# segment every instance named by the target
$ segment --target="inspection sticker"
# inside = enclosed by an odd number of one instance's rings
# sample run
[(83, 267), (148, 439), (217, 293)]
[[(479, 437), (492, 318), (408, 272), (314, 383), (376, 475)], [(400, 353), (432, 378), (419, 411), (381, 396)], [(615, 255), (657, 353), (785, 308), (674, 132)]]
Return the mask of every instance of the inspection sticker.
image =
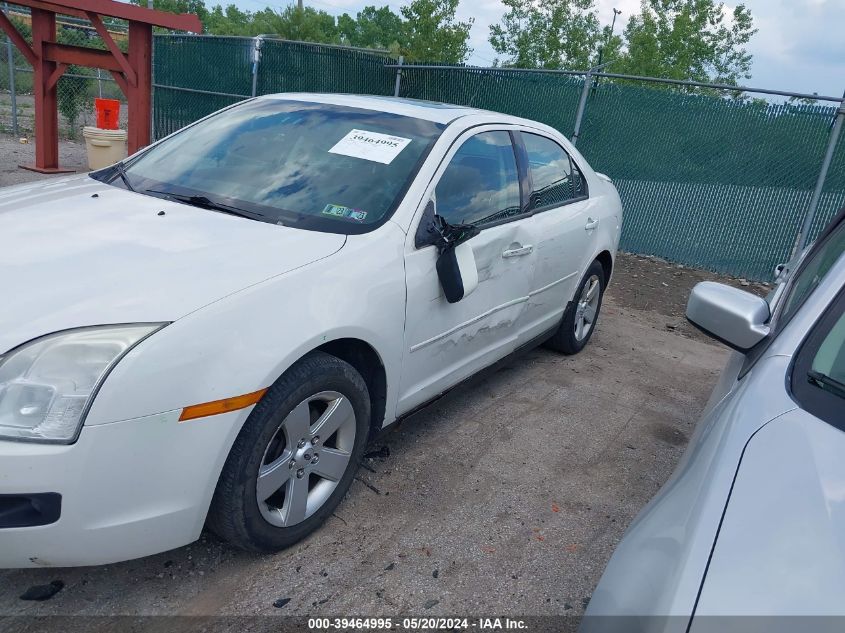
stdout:
[(410, 143), (412, 139), (356, 129), (353, 129), (332, 147), (328, 152), (372, 161), (384, 164), (390, 164), (403, 149)]
[(359, 222), (363, 222), (367, 216), (367, 212), (359, 209), (356, 209), (340, 205), (327, 204), (322, 211), (322, 214), (343, 218)]

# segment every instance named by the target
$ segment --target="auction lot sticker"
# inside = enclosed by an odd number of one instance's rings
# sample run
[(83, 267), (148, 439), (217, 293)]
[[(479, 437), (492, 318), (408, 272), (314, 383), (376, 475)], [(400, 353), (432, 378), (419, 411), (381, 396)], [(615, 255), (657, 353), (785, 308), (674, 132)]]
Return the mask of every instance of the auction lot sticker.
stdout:
[(403, 149), (410, 143), (412, 139), (356, 129), (353, 129), (332, 147), (328, 152), (376, 162), (389, 165)]

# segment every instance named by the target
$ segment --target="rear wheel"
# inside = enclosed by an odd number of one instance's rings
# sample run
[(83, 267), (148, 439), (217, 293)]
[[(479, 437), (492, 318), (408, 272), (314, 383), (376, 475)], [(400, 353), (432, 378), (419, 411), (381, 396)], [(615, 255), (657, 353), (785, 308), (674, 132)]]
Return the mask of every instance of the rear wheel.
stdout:
[(208, 526), (222, 538), (243, 549), (267, 552), (284, 548), (300, 540), (318, 527), (333, 512), (350, 486), (365, 446), (370, 414), (369, 396), (363, 379), (350, 364), (324, 353), (313, 353), (292, 366), (268, 391), (250, 415), (234, 444), (220, 477), (209, 513)]
[(600, 262), (596, 260), (592, 262), (581, 281), (575, 294), (575, 300), (569, 304), (558, 329), (547, 343), (548, 347), (565, 354), (575, 354), (581, 351), (592, 336), (601, 306), (605, 286), (604, 271)]

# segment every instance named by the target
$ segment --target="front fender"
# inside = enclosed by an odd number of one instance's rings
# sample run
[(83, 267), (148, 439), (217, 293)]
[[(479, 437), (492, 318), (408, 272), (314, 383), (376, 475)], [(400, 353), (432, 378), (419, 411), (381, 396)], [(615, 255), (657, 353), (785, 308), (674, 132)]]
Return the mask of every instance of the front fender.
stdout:
[(346, 337), (361, 339), (371, 345), (383, 360), (387, 377), (387, 412), (394, 413), (398, 375), (400, 371), (405, 311), (405, 291), (402, 249), (405, 234), (390, 222), (371, 233), (350, 237), (345, 246), (334, 255), (243, 290), (211, 304), (172, 323), (136, 347), (116, 366), (99, 392), (84, 424), (91, 426), (135, 418), (248, 393), (270, 386), (284, 371), (305, 354), (328, 341)]

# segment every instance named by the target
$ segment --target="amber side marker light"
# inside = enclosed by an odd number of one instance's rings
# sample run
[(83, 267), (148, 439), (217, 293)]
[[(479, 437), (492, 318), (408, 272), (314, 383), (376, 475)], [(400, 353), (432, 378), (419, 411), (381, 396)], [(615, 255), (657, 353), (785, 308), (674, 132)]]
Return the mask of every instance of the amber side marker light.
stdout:
[(267, 388), (251, 393), (228, 398), (185, 407), (180, 415), (179, 422), (210, 416), (242, 409), (257, 403), (267, 391)]

